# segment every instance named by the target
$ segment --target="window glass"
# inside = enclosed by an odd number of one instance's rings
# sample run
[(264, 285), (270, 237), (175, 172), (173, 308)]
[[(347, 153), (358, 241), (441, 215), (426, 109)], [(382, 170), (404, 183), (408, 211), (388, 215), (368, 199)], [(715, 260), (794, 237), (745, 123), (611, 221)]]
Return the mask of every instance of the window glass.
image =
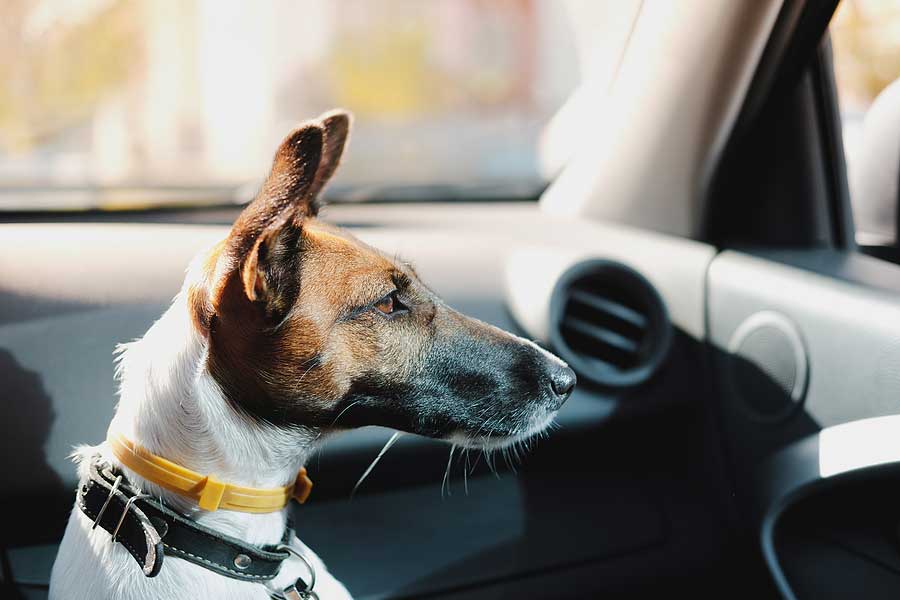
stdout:
[(21, 209), (135, 206), (150, 197), (153, 201), (200, 202), (245, 199), (267, 168), (277, 142), (298, 122), (340, 105), (356, 115), (352, 146), (334, 187), (349, 197), (365, 197), (364, 189), (411, 186), (468, 188), (541, 185), (548, 176), (540, 167), (538, 144), (544, 127), (581, 80), (571, 2), (549, 0), (269, 0), (258, 2), (228, 0), (5, 0), (0, 35), (0, 199), (0, 208)]
[(858, 242), (862, 245), (894, 244), (896, 232), (900, 154), (900, 0), (842, 0), (832, 22), (830, 31), (832, 40), (836, 81), (841, 109), (849, 182)]

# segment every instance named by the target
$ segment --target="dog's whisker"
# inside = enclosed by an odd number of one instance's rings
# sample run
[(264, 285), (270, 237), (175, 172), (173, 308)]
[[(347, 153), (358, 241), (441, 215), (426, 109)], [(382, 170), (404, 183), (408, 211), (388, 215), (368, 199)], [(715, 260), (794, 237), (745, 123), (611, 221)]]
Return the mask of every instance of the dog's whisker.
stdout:
[(351, 492), (350, 497), (352, 498), (355, 494), (357, 490), (383, 456), (402, 435), (402, 432), (396, 431), (388, 440), (384, 446), (356, 483)]
[(468, 496), (467, 473), (468, 469), (469, 457), (469, 448), (465, 448), (463, 453), (465, 457), (465, 464), (463, 465), (464, 487), (464, 492), (466, 496)]
[(516, 474), (514, 459), (512, 458), (513, 448), (512, 446), (503, 448), (503, 455), (504, 461), (507, 466), (507, 468), (515, 474)]
[(342, 410), (340, 412), (335, 418), (329, 426), (329, 428), (334, 427), (338, 420), (349, 410), (356, 405), (360, 404), (363, 400), (356, 400), (350, 404)]
[(441, 487), (441, 491), (442, 499), (444, 496), (444, 489), (446, 485), (447, 491), (447, 496), (450, 496), (451, 494), (449, 486), (449, 477), (455, 448), (456, 448), (455, 444), (451, 444), (450, 448), (450, 452)]
[[(486, 448), (484, 451), (485, 460), (490, 470), (498, 480), (500, 478), (495, 465), (493, 450)], [(488, 434), (488, 445), (490, 442), (491, 435)]]
[(480, 452), (479, 454), (477, 454), (469, 472), (470, 474), (474, 473), (475, 469), (476, 469), (481, 459), (482, 455)]
[[(296, 385), (299, 385), (310, 371), (317, 366), (317, 362), (311, 359), (305, 362), (311, 362), (309, 367), (305, 370), (298, 380)], [(303, 363), (304, 365), (307, 363)]]

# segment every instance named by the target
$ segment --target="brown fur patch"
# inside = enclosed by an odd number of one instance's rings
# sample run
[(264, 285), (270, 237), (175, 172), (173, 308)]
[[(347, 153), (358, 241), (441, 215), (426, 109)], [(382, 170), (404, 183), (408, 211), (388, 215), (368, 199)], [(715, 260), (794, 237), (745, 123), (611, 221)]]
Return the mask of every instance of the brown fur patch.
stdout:
[[(431, 296), (400, 265), (345, 233), (311, 219), (304, 223), (296, 258), (299, 262), (300, 290), (285, 321), (275, 325), (267, 320), (264, 309), (247, 298), (240, 276), (232, 275), (221, 289), (217, 311), (210, 330), (209, 369), (230, 400), (247, 412), (269, 421), (315, 424), (324, 421), (355, 379), (371, 373), (400, 378), (414, 371), (427, 339), (428, 324), (435, 308)], [(410, 323), (391, 322), (370, 305), (395, 289), (397, 279), (403, 280), (405, 302), (416, 305), (417, 310)]]

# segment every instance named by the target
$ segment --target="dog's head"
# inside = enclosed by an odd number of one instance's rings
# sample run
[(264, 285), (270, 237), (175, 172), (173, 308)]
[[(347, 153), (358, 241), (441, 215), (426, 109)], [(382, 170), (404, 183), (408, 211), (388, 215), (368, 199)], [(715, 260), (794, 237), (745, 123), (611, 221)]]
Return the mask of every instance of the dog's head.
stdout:
[(279, 426), (300, 425), (324, 429), (379, 425), (476, 446), (500, 446), (545, 429), (576, 383), (574, 373), (562, 361), (527, 341), (452, 310), (423, 283), (411, 267), (316, 219), (319, 193), (337, 168), (348, 136), (349, 116), (335, 111), (293, 131), (278, 148), (271, 171), (260, 192), (237, 219), (227, 239), (207, 256), (202, 276), (188, 288), (194, 324), (208, 339), (208, 370), (230, 402), (246, 414)]

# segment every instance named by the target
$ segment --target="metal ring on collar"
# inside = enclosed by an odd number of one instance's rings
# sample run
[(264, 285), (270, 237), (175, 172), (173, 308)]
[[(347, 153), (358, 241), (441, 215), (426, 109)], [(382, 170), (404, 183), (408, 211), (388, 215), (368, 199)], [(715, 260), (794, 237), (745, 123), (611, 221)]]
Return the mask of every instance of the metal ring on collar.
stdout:
[(140, 499), (152, 497), (148, 494), (137, 494), (129, 499), (126, 503), (116, 526), (112, 534), (111, 540), (116, 543), (118, 534), (131, 507), (134, 503)]
[(287, 544), (279, 544), (275, 549), (285, 551), (301, 560), (308, 569), (310, 576), (310, 581), (307, 587), (306, 591), (312, 593), (316, 583), (316, 572), (309, 560), (298, 550)]
[(122, 475), (116, 476), (116, 478), (111, 488), (108, 493), (107, 497), (97, 515), (91, 528), (92, 530), (96, 529), (99, 524), (101, 519), (118, 489), (123, 479)]

